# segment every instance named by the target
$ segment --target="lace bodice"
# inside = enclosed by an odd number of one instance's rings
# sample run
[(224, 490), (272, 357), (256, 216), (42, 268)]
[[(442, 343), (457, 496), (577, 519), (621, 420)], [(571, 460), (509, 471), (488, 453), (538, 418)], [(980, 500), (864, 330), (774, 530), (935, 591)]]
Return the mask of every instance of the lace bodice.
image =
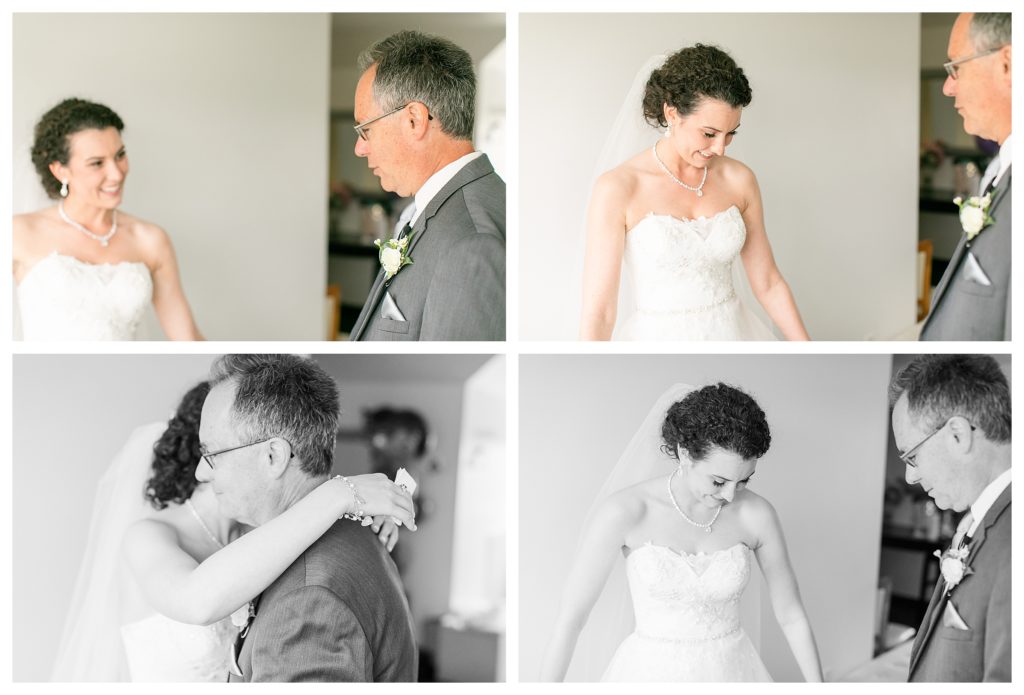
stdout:
[(648, 313), (699, 312), (722, 304), (736, 297), (732, 280), (732, 264), (745, 243), (746, 231), (739, 209), (733, 206), (710, 217), (681, 219), (665, 215), (649, 214), (633, 227), (626, 236), (625, 261), (633, 277), (638, 311)]
[(122, 638), (132, 682), (223, 682), (227, 680), (231, 646), (238, 632), (229, 617), (208, 626), (180, 623), (157, 613), (141, 620), (121, 627)]
[(126, 262), (111, 264), (90, 264), (73, 257), (53, 252), (35, 264), (22, 280), (17, 289), (24, 339), (29, 340), (85, 340), (90, 341), (133, 340), (145, 310), (151, 300), (153, 288), (151, 275), (147, 266), (140, 262)]
[(746, 230), (739, 209), (733, 206), (712, 216), (684, 219), (650, 213), (626, 233), (624, 263), (632, 280), (636, 306), (626, 317), (615, 336), (616, 340), (774, 340), (771, 330), (739, 300), (733, 282), (733, 265), (745, 242)]
[(739, 603), (750, 576), (750, 549), (742, 543), (711, 553), (686, 554), (648, 543), (632, 551), (626, 559), (626, 572), (635, 611), (635, 630), (620, 645), (603, 675), (603, 680), (632, 682), (769, 681), (771, 677), (740, 623)]
[(740, 543), (729, 548), (708, 554), (680, 554), (662, 546), (646, 544), (631, 552), (626, 563), (627, 576), (633, 601), (636, 621), (636, 633), (642, 637), (675, 641), (716, 639), (736, 632), (740, 628), (739, 602), (750, 575), (749, 548)]

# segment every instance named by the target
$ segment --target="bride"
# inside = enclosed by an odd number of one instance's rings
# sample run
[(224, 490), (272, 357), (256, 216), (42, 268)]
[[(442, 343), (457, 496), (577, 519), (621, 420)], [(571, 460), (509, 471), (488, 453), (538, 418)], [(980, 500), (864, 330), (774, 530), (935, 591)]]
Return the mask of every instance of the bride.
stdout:
[[(580, 338), (586, 340), (609, 340), (618, 319), (617, 340), (772, 340), (775, 336), (738, 298), (731, 273), (737, 256), (741, 259), (753, 294), (787, 340), (809, 339), (788, 286), (775, 263), (765, 230), (760, 190), (751, 169), (724, 154), (737, 132), (743, 108), (752, 100), (746, 76), (729, 55), (716, 47), (696, 44), (666, 58), (651, 59), (638, 75), (600, 160), (601, 168), (617, 165), (596, 179), (588, 211)], [(635, 307), (625, 321), (618, 313), (622, 265), (632, 274)], [(651, 126), (665, 128), (663, 139), (654, 138)]]
[(86, 549), (52, 675), (54, 681), (226, 681), (231, 661), (231, 646), (248, 617), (248, 604), (343, 515), (362, 513), (389, 551), (396, 545), (398, 532), (393, 519), (416, 530), (411, 495), (381, 474), (351, 476), (348, 484), (340, 478), (328, 480), (276, 518), (250, 531), (221, 516), (211, 487), (196, 481), (195, 470), (200, 457), (198, 430), (200, 414), (209, 387), (205, 381), (188, 392), (169, 424), (137, 428), (100, 482)]
[[(760, 458), (770, 446), (770, 433), (763, 411), (750, 396), (723, 383), (696, 389), (678, 384), (661, 396), (623, 454), (589, 515), (542, 666), (541, 680), (563, 680), (582, 632), (588, 632), (579, 649), (596, 649), (595, 640), (624, 638), (604, 670), (604, 681), (769, 681), (771, 677), (739, 622), (739, 601), (750, 576), (751, 555), (757, 559), (768, 586), (773, 610), (806, 681), (821, 681), (822, 675), (816, 645), (802, 604), (777, 515), (769, 502), (746, 488)], [(623, 555), (636, 626), (629, 635), (628, 615), (620, 625), (586, 624), (619, 555)], [(678, 463), (670, 474), (650, 477), (667, 462), (657, 456), (659, 449)]]
[(13, 218), (13, 267), (25, 340), (133, 340), (146, 307), (152, 303), (164, 333), (172, 340), (202, 340), (180, 283), (175, 251), (167, 234), (160, 227), (119, 211), (129, 167), (121, 133), (125, 125), (117, 114), (103, 105), (75, 98), (65, 99), (45, 114), (36, 126), (31, 158), (47, 195), (58, 204)]

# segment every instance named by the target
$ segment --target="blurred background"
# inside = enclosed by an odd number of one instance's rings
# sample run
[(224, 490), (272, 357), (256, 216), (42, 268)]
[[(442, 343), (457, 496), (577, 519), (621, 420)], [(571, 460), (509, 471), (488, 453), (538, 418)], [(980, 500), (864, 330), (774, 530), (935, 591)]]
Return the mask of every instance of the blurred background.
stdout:
[[(505, 585), (505, 357), (484, 355), (348, 356), (313, 356), (339, 382), (343, 414), (335, 460), (335, 473), (392, 472), (404, 466), (420, 484), (416, 494), (419, 531), (403, 533), (393, 556), (401, 573), (417, 629), (422, 681), (504, 681)], [(13, 615), (14, 681), (47, 681), (81, 559), (98, 480), (136, 426), (168, 420), (184, 392), (206, 377), (215, 355), (16, 356), (13, 381), (14, 399)]]
[[(519, 678), (535, 682), (588, 510), (618, 459), (656, 399), (673, 383), (701, 385), (723, 381), (750, 393), (765, 411), (772, 435), (772, 446), (760, 462), (750, 488), (773, 504), (781, 522), (800, 591), (818, 646), (826, 681), (906, 682), (911, 644), (934, 586), (937, 566), (931, 552), (947, 545), (956, 522), (934, 508), (917, 486), (907, 485), (891, 432), (887, 390), (892, 374), (913, 359), (913, 355), (530, 356), (520, 358)], [(741, 602), (742, 623), (775, 681), (798, 681), (803, 679), (773, 614), (764, 580), (756, 569)], [(566, 680), (597, 681), (617, 645), (605, 645), (608, 653), (576, 653)], [(1009, 377), (1010, 356), (995, 356)], [(612, 575), (609, 584), (622, 586), (625, 578)], [(530, 513), (537, 509), (558, 510), (555, 515)], [(589, 620), (613, 619), (595, 612)]]
[[(125, 120), (124, 140), (132, 168), (125, 186), (124, 210), (164, 227), (175, 245), (183, 284), (200, 329), (208, 339), (261, 340), (337, 340), (352, 326), (378, 267), (372, 241), (390, 233), (403, 203), (383, 192), (363, 161), (355, 157), (352, 112), (359, 51), (403, 28), (442, 35), (465, 48), (473, 58), (478, 77), (477, 148), (486, 151), (500, 174), (504, 172), (505, 87), (504, 14), (316, 14), (18, 13), (12, 19), (13, 213), (24, 213), (53, 204), (45, 197), (29, 157), (35, 123), (50, 108), (71, 95), (105, 103)], [(163, 335), (151, 311), (139, 336), (157, 340)], [(15, 309), (15, 337), (21, 336)]]

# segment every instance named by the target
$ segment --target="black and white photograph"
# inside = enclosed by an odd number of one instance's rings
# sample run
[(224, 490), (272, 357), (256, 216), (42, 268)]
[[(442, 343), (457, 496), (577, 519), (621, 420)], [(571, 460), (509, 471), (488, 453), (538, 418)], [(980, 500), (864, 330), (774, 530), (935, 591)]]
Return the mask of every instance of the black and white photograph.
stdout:
[[(1011, 680), (1010, 358), (1006, 355), (936, 355), (522, 356), (520, 366), (520, 558), (519, 563), (520, 681), (848, 681), (864, 682)], [(530, 514), (533, 509), (559, 510), (557, 525), (548, 514)]]
[[(784, 12), (765, 5), (764, 12), (523, 13), (520, 18), (521, 160), (520, 336), (530, 341), (836, 341), (1005, 341), (1010, 339), (1011, 115), (1012, 50), (1010, 13)], [(552, 114), (572, 114), (572, 128), (551, 128)]]
[(14, 681), (255, 682), (329, 682), (504, 681), (505, 668), (505, 357), (488, 355), (352, 356), (236, 355), (79, 355), (17, 356), (14, 371)]
[[(13, 233), (14, 337), (25, 341), (229, 340), (503, 340), (505, 335), (505, 16), (501, 13), (303, 13), (16, 13), (12, 19)], [(53, 46), (78, 46), (85, 37), (118, 37), (93, 41), (86, 51), (53, 50)]]

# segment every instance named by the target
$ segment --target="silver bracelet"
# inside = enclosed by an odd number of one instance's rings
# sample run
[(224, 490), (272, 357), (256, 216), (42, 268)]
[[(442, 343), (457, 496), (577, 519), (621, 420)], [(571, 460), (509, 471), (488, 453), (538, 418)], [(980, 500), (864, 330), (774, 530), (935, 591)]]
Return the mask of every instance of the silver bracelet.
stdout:
[(365, 515), (363, 508), (365, 501), (358, 493), (356, 486), (345, 476), (336, 475), (335, 478), (341, 478), (349, 487), (353, 494), (356, 505), (356, 511), (353, 513), (344, 513), (343, 518), (356, 521), (362, 521)]

